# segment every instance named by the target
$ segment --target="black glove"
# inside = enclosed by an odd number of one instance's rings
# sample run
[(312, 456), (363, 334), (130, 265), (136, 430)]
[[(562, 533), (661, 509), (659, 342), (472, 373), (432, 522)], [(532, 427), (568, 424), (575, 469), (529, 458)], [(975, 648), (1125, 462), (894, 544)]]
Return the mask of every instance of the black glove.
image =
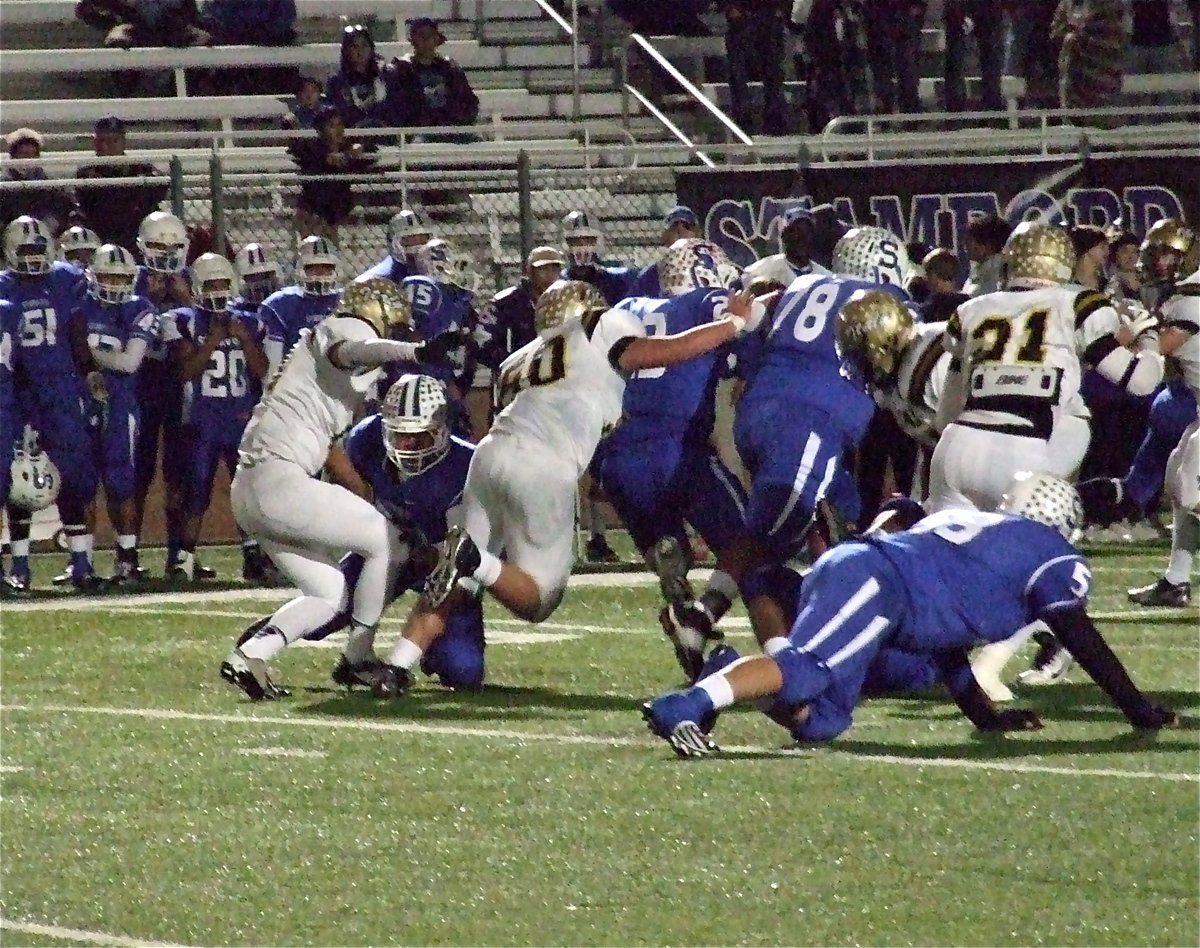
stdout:
[(1174, 712), (1160, 706), (1147, 704), (1146, 706), (1131, 714), (1127, 714), (1127, 718), (1135, 728), (1156, 730), (1166, 727), (1173, 727), (1179, 724), (1178, 716)]
[(428, 364), (444, 362), (451, 352), (464, 346), (470, 338), (471, 334), (469, 330), (464, 327), (440, 333), (432, 339), (420, 344), (417, 348), (415, 353), (417, 361)]
[(1043, 722), (1034, 711), (1027, 709), (1014, 708), (997, 711), (993, 720), (988, 726), (980, 728), (980, 730), (995, 732), (1003, 732), (1033, 730), (1039, 730), (1043, 728)]

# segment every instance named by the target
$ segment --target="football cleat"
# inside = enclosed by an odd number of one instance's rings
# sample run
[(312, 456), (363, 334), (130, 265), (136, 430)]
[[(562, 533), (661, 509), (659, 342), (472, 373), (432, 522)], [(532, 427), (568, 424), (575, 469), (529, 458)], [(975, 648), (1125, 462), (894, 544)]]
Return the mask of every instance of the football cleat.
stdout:
[(409, 671), (400, 667), (380, 662), (371, 681), (371, 688), (373, 696), (380, 699), (394, 699), (404, 697), (413, 686), (413, 678)]
[(32, 585), (31, 574), (27, 572), (14, 572), (6, 576), (3, 581), (4, 591), (6, 595), (11, 595), (15, 597), (23, 597), (29, 595), (32, 590)]
[(120, 561), (116, 565), (116, 570), (114, 574), (108, 581), (109, 587), (129, 591), (137, 590), (142, 586), (143, 578), (136, 562)]
[(55, 577), (52, 581), (53, 585), (61, 587), (69, 585), (74, 587), (77, 591), (87, 594), (96, 594), (104, 591), (107, 585), (106, 581), (97, 576), (90, 568), (86, 571), (79, 571), (69, 566), (65, 572)]
[(217, 578), (217, 574), (216, 570), (203, 564), (198, 559), (194, 559), (194, 578), (197, 580), (212, 580)]
[(1066, 649), (1054, 638), (1048, 636), (1040, 645), (1031, 668), (1018, 674), (1016, 680), (1020, 685), (1033, 686), (1052, 684), (1064, 680), (1074, 664), (1074, 659)]
[(335, 684), (352, 690), (355, 685), (360, 685), (366, 687), (373, 687), (383, 676), (384, 664), (378, 659), (373, 657), (361, 663), (351, 663), (342, 653), (330, 674), (330, 678)]
[(1170, 582), (1164, 576), (1151, 585), (1128, 590), (1127, 597), (1129, 602), (1142, 606), (1179, 608), (1189, 606), (1191, 598), (1191, 584), (1187, 582), (1176, 584)]
[(601, 533), (589, 538), (585, 545), (585, 557), (590, 562), (611, 564), (621, 562), (618, 554), (612, 549), (607, 540)]
[(641, 712), (650, 731), (667, 742), (679, 757), (702, 757), (716, 752), (719, 748), (708, 736), (716, 720), (716, 712), (703, 709), (691, 694), (684, 692), (670, 692), (643, 704)]
[(268, 555), (258, 547), (250, 547), (243, 550), (243, 562), (242, 577), (245, 582), (261, 586), (276, 587), (286, 585), (286, 581), (282, 574), (270, 559)]
[(733, 646), (722, 643), (713, 648), (704, 662), (697, 680), (702, 680), (722, 670), (741, 658), (740, 652)]
[(221, 665), (219, 671), (223, 679), (244, 692), (251, 701), (272, 700), (289, 696), (290, 692), (271, 681), (266, 662), (260, 659), (248, 657), (239, 648), (235, 648)]
[(473, 575), (480, 565), (481, 560), (480, 553), (473, 540), (461, 527), (454, 526), (449, 529), (443, 542), (438, 562), (427, 578), (424, 595), (432, 607), (439, 607), (448, 597), (460, 577)]
[(707, 641), (723, 638), (722, 634), (715, 630), (707, 613), (695, 601), (683, 603), (670, 603), (661, 610), (659, 617), (661, 627), (674, 648), (676, 658), (689, 683), (694, 683), (698, 680), (704, 661), (704, 648)]
[(656, 573), (664, 599), (669, 603), (685, 603), (694, 600), (694, 591), (687, 577), (692, 564), (690, 548), (683, 548), (676, 537), (669, 536), (659, 539), (646, 554), (646, 562)]

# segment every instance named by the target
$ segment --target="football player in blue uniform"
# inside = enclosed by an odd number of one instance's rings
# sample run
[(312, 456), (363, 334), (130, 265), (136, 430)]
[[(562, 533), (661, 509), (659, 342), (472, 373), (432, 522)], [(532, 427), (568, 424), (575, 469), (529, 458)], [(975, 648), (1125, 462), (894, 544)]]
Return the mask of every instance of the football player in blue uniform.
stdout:
[[(727, 555), (744, 532), (745, 492), (737, 478), (717, 456), (710, 439), (715, 420), (715, 387), (727, 364), (729, 352), (724, 348), (675, 366), (636, 371), (625, 385), (622, 421), (604, 443), (593, 466), (605, 493), (625, 524), (637, 548), (659, 576), (666, 602), (661, 621), (669, 629), (670, 612), (693, 608), (694, 593), (686, 576), (692, 560), (685, 523), (692, 525), (717, 557), (718, 566), (700, 600), (712, 625), (727, 612), (738, 593), (739, 566), (730, 564)], [(737, 269), (718, 246), (698, 239), (681, 239), (669, 248), (658, 265), (667, 299), (630, 298), (618, 305), (640, 319), (649, 337), (681, 333), (722, 317), (728, 302), (727, 287), (737, 279)], [(700, 652), (677, 650), (677, 657), (691, 681), (699, 674)]]
[(326, 237), (309, 236), (301, 242), (297, 252), (296, 267), (299, 283), (284, 288), (268, 296), (260, 307), (259, 316), (266, 330), (265, 349), (269, 362), (269, 372), (273, 375), (298, 340), (303, 329), (315, 327), (332, 312), (340, 298), (339, 270), (340, 260), (336, 247)]
[(717, 750), (709, 735), (720, 711), (738, 701), (774, 699), (767, 713), (800, 741), (829, 741), (849, 728), (867, 668), (883, 645), (933, 657), (942, 681), (963, 713), (983, 732), (1041, 729), (1041, 719), (1029, 709), (997, 710), (973, 677), (966, 653), (978, 643), (1004, 640), (1014, 628), (1043, 619), (1136, 728), (1155, 729), (1178, 724), (1176, 714), (1151, 702), (1135, 685), (1086, 612), (1092, 572), (1069, 541), (1083, 522), (1082, 505), (1072, 485), (1048, 473), (1022, 474), (1015, 480), (999, 513), (945, 509), (898, 534), (865, 536), (827, 551), (803, 582), (798, 613), (788, 637), (765, 654), (734, 662), (686, 691), (665, 694), (643, 705), (643, 714), (652, 732), (666, 740), (679, 756), (702, 756)]
[(419, 249), (433, 239), (435, 235), (426, 220), (418, 212), (408, 209), (401, 209), (390, 220), (387, 226), (388, 257), (355, 278), (357, 282), (377, 278), (385, 278), (399, 284), (407, 277), (418, 272), (416, 256)]
[[(170, 330), (174, 322), (163, 318), (158, 325), (162, 334), (152, 342), (137, 374), (141, 416), (136, 454), (137, 482), (136, 486), (134, 532), (140, 537), (146, 499), (161, 459), (167, 547), (164, 573), (169, 572), (176, 559), (181, 521), (181, 490), (185, 450), (179, 440), (181, 405), (181, 391), (177, 376), (169, 360)], [(142, 261), (135, 286), (135, 295), (149, 301), (161, 317), (176, 307), (189, 305), (192, 299), (190, 281), (186, 266), (190, 241), (184, 223), (170, 212), (154, 211), (146, 216), (140, 224), (136, 244)]]
[[(76, 316), (84, 291), (83, 273), (75, 267), (55, 260), (56, 250), (49, 229), (39, 220), (23, 215), (10, 222), (3, 234), (4, 250), (10, 269), (0, 272), (0, 297), (19, 308), (20, 318), (15, 341), (21, 352), (16, 361), (15, 386), (19, 417), (38, 432), (40, 445), (61, 473), (63, 480), (58, 502), (71, 556), (71, 565), (59, 580), (83, 589), (99, 588), (91, 563), (92, 532), (88, 524), (88, 507), (94, 500), (98, 485), (85, 396), (84, 376), (91, 366), (83, 324)], [(12, 564), (8, 584), (22, 593), (30, 588), (29, 535), (31, 516), (27, 511), (10, 509)]]
[[(281, 288), (280, 268), (277, 262), (262, 244), (251, 242), (238, 251), (234, 262), (240, 286), (239, 294), (229, 305), (230, 316), (248, 325), (262, 326), (259, 311), (262, 303)], [(243, 579), (248, 582), (266, 586), (284, 585), (284, 578), (256, 541), (248, 535), (243, 535), (241, 540), (243, 559)]]
[(58, 242), (61, 255), (64, 261), (84, 271), (89, 266), (96, 251), (101, 246), (101, 242), (94, 230), (77, 225), (69, 228), (60, 235)]
[(263, 328), (256, 316), (245, 318), (230, 310), (237, 284), (236, 272), (228, 260), (214, 252), (201, 255), (191, 266), (197, 305), (172, 312), (178, 338), (172, 345), (172, 358), (183, 385), (183, 437), (187, 446), (179, 556), (169, 575), (189, 582), (195, 578), (195, 550), (205, 513), (210, 502), (217, 465), (223, 461), (231, 479), (237, 467), (237, 449), (250, 415), (260, 396), (268, 365), (262, 346)]
[(637, 277), (637, 271), (632, 267), (608, 264), (601, 261), (603, 235), (586, 211), (575, 210), (566, 215), (562, 222), (562, 239), (565, 246), (568, 266), (563, 275), (565, 279), (586, 282), (596, 287), (611, 307), (629, 295)]
[[(698, 217), (692, 209), (683, 205), (676, 205), (669, 210), (664, 218), (664, 229), (660, 237), (660, 243), (663, 248), (669, 247), (679, 239), (702, 239), (703, 235)], [(661, 298), (670, 294), (665, 293), (661, 284), (658, 260), (639, 270), (629, 290), (629, 296)]]
[[(16, 338), (20, 331), (21, 310), (7, 300), (0, 299), (0, 502), (7, 505), (16, 435), (23, 425), (18, 416), (15, 392), (14, 374), (15, 370)], [(8, 596), (16, 591), (9, 584), (1, 566), (0, 568), (0, 595)]]
[(835, 321), (840, 308), (858, 289), (882, 289), (904, 298), (903, 283), (910, 265), (903, 243), (883, 228), (859, 227), (842, 236), (834, 250), (834, 276), (812, 274), (799, 277), (778, 297), (764, 322), (760, 333), (739, 357), (749, 380), (737, 406), (734, 432), (737, 449), (752, 478), (747, 514), (747, 535), (741, 555), (748, 564), (740, 586), (761, 644), (786, 635), (786, 624), (767, 594), (773, 570), (799, 552), (806, 540), (813, 554), (822, 552), (829, 539), (812, 530), (820, 510), (830, 533), (838, 533), (838, 523), (857, 521), (861, 506), (853, 475), (843, 459), (863, 437), (876, 407), (864, 381), (847, 372), (835, 341)]
[(136, 586), (140, 581), (135, 525), (136, 451), (141, 416), (137, 374), (151, 345), (159, 339), (159, 316), (149, 302), (133, 294), (138, 269), (132, 253), (113, 244), (99, 246), (87, 271), (88, 291), (80, 310), (87, 329), (87, 342), (100, 377), (88, 377), (92, 396), (99, 400), (101, 421), (99, 452), (100, 468), (109, 518), (116, 535), (116, 570), (111, 583), (120, 586)]
[[(388, 389), (381, 411), (360, 421), (331, 453), (327, 468), (331, 480), (368, 499), (397, 527), (409, 551), (391, 581), (389, 603), (411, 590), (420, 594), (448, 528), (448, 519), (456, 516), (474, 446), (451, 435), (448, 423), (448, 402), (444, 385), (432, 376), (404, 375)], [(400, 645), (402, 659), (452, 688), (477, 689), (484, 680), (484, 640), (481, 595), (459, 591), (456, 607), (443, 633), (433, 636), (423, 625)], [(345, 582), (344, 608), (328, 622), (303, 636), (314, 641), (349, 627), (351, 631), (346, 646), (331, 675), (335, 683), (348, 687), (373, 685), (380, 663), (373, 651), (375, 628), (353, 624), (349, 607), (363, 563), (361, 555), (349, 554), (340, 563)], [(239, 647), (268, 623), (268, 616), (249, 626), (237, 643)]]

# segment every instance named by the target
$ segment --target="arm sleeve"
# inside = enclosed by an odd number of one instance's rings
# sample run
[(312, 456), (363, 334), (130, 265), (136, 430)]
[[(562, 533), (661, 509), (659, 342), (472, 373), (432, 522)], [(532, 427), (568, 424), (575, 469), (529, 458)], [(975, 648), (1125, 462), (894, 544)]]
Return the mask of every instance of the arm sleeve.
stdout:
[(1163, 379), (1165, 366), (1162, 356), (1152, 348), (1142, 349), (1136, 353), (1118, 346), (1097, 362), (1095, 366), (1098, 373), (1121, 388), (1133, 395), (1147, 395), (1154, 391)]
[(136, 371), (140, 366), (147, 350), (147, 343), (145, 338), (138, 336), (128, 339), (124, 350), (105, 350), (91, 346), (92, 356), (97, 365), (106, 370), (126, 374), (130, 374)]
[(418, 362), (418, 350), (422, 344), (380, 339), (372, 326), (358, 319), (343, 317), (333, 317), (325, 320), (314, 330), (317, 346), (336, 367), (349, 371), (377, 368), (394, 362), (405, 361)]
[(1097, 630), (1085, 609), (1080, 607), (1072, 609), (1062, 609), (1046, 616), (1045, 620), (1055, 634), (1089, 675), (1109, 696), (1134, 726), (1155, 726), (1150, 723), (1156, 709), (1134, 683), (1127, 671)]

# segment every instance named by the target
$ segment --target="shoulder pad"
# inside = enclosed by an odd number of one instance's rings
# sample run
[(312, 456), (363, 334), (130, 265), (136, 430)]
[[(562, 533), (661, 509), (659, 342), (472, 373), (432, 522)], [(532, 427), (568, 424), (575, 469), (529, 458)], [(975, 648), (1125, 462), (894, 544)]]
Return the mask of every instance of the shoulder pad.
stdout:
[(501, 303), (516, 293), (518, 286), (510, 286), (498, 292), (491, 298), (494, 303)]
[(1098, 310), (1107, 307), (1112, 307), (1112, 301), (1105, 293), (1091, 290), (1083, 290), (1074, 297), (1073, 308), (1077, 327), (1081, 326), (1086, 319)]

